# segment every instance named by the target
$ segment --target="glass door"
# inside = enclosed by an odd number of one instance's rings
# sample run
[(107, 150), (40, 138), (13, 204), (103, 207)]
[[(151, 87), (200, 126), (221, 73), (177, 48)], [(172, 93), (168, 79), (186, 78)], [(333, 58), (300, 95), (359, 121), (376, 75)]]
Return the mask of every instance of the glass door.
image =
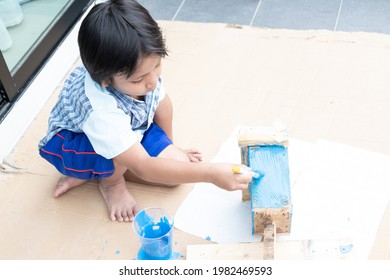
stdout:
[(12, 108), (12, 104), (18, 99), (40, 69), (50, 57), (56, 48), (66, 36), (77, 21), (94, 0), (0, 0), (0, 109), (0, 121), (4, 118), (7, 112)]

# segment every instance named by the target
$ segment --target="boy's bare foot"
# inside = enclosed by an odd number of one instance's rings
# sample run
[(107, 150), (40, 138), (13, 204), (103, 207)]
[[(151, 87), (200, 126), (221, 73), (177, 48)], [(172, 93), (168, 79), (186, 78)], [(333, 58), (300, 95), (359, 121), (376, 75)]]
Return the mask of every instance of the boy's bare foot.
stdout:
[(70, 189), (81, 185), (82, 184), (88, 180), (83, 180), (71, 177), (69, 177), (65, 176), (65, 177), (60, 178), (56, 185), (53, 192), (54, 197), (59, 197)]
[(99, 188), (104, 198), (108, 208), (110, 217), (112, 221), (119, 220), (117, 221), (123, 222), (121, 221), (130, 222), (134, 220), (134, 216), (137, 212), (136, 202), (132, 195), (128, 191), (124, 178), (122, 177), (117, 183), (111, 184), (106, 182), (100, 181)]

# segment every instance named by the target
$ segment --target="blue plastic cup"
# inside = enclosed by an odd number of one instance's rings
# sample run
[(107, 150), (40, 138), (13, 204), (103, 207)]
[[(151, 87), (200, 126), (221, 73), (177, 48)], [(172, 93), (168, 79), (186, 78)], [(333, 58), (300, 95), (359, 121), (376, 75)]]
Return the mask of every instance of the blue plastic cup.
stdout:
[(142, 260), (168, 260), (172, 258), (172, 251), (173, 219), (163, 208), (146, 208), (136, 214), (133, 223), (134, 232), (136, 233), (141, 244), (141, 247), (138, 253), (137, 259)]

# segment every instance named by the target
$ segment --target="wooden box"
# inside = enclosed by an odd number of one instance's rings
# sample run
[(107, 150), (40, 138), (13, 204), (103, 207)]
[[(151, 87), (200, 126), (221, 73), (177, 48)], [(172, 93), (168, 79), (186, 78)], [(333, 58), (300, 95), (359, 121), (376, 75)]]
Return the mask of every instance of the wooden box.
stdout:
[(269, 128), (258, 128), (247, 128), (241, 131), (239, 135), (239, 142), (241, 153), (241, 159), (242, 163), (250, 167), (255, 172), (260, 174), (260, 178), (254, 178), (250, 184), (249, 189), (243, 191), (242, 200), (246, 201), (250, 200), (251, 205), (253, 226), (252, 231), (253, 234), (264, 234), (264, 227), (269, 224), (274, 224), (277, 233), (289, 233), (291, 224), (292, 212), (291, 193), (289, 169), (287, 132), (283, 129)]

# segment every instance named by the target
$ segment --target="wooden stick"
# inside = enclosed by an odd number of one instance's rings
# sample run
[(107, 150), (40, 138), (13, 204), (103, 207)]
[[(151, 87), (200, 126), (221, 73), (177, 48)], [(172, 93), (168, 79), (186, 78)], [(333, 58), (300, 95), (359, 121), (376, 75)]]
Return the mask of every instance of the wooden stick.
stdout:
[(273, 222), (269, 224), (265, 225), (263, 240), (264, 244), (263, 248), (263, 259), (266, 260), (274, 260), (275, 238), (276, 240), (276, 228)]
[[(274, 259), (279, 260), (351, 260), (358, 259), (358, 252), (354, 247), (349, 251), (341, 250), (341, 248), (350, 248), (354, 242), (353, 238), (337, 238), (333, 239), (320, 239), (298, 240), (282, 240), (275, 242), (274, 253)], [(187, 245), (186, 260), (262, 260), (264, 257), (264, 241), (260, 242), (255, 242), (208, 244), (191, 244)]]

